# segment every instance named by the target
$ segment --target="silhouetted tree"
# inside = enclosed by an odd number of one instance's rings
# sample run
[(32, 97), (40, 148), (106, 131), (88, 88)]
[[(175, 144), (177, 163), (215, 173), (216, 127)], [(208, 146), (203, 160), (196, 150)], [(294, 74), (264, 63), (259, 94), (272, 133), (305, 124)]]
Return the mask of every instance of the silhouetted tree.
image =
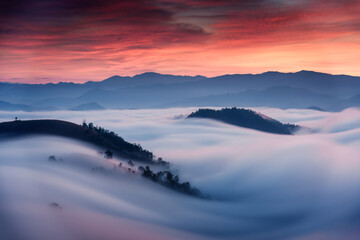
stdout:
[[(122, 138), (115, 133), (99, 126), (95, 126), (91, 122), (87, 124), (84, 119), (83, 125), (82, 126), (94, 131), (98, 133), (107, 140), (111, 141), (116, 147), (116, 148), (120, 148), (125, 149), (125, 150), (128, 154), (130, 158), (139, 160), (152, 162), (154, 161), (154, 157), (153, 153), (144, 149), (138, 144), (132, 144), (127, 142)], [(168, 162), (162, 161), (161, 164), (167, 163)]]
[(108, 159), (112, 159), (113, 158), (113, 154), (110, 150), (106, 150), (108, 151), (105, 151), (105, 153), (104, 157)]
[(190, 195), (202, 197), (202, 196), (201, 192), (197, 189), (192, 187), (191, 186), (189, 182), (180, 183), (180, 179), (177, 175), (175, 176), (169, 171), (160, 171), (156, 173), (155, 173), (151, 170), (149, 166), (144, 167), (140, 166), (139, 165), (138, 170), (143, 173), (141, 175), (153, 181), (163, 185), (169, 188), (185, 193)]
[(172, 183), (173, 181), (173, 174), (172, 173), (168, 171), (166, 174), (166, 178), (169, 183)]
[(173, 179), (174, 183), (177, 184), (179, 183), (179, 177), (176, 175)]

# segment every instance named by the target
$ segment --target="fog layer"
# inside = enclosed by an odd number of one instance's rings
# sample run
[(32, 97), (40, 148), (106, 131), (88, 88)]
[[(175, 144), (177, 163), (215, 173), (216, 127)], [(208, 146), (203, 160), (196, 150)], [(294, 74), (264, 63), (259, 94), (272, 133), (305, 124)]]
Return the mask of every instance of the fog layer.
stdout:
[[(158, 156), (172, 163), (171, 168), (176, 169), (183, 181), (189, 181), (204, 193), (211, 196), (211, 200), (204, 200), (183, 195), (158, 185), (136, 174), (120, 169), (115, 165), (123, 159), (106, 160), (98, 151), (104, 151), (69, 139), (41, 136), (0, 141), (0, 239), (360, 239), (360, 174), (360, 110), (348, 109), (339, 113), (331, 113), (308, 110), (287, 110), (260, 108), (255, 110), (281, 121), (299, 124), (312, 129), (314, 133), (299, 132), (296, 136), (275, 135), (238, 127), (206, 119), (187, 119), (183, 116), (196, 109), (190, 108), (173, 109), (78, 112), (42, 112), (38, 113), (10, 112), (0, 112), (0, 120), (7, 121), (17, 116), (22, 119), (55, 118), (80, 123), (84, 120), (114, 131), (128, 141), (138, 143)], [(48, 161), (49, 155), (54, 155), (58, 161)]]

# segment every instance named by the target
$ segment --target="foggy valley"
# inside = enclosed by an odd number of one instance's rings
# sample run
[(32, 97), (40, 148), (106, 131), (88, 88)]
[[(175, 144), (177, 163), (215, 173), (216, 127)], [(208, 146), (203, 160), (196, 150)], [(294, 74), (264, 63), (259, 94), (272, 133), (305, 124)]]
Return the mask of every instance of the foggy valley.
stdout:
[(0, 0), (0, 240), (360, 240), (360, 0), (47, 0)]
[[(80, 124), (85, 120), (112, 130), (129, 142), (138, 143), (170, 163), (170, 168), (175, 170), (184, 181), (188, 181), (211, 199), (201, 199), (179, 193), (118, 167), (119, 162), (126, 164), (126, 159), (119, 158), (107, 159), (98, 153), (105, 150), (92, 145), (66, 138), (47, 136), (30, 136), (19, 138), (1, 139), (0, 186), (2, 239), (72, 239), (131, 239), (317, 239), (319, 235), (326, 239), (357, 239), (360, 220), (360, 179), (359, 175), (360, 113), (359, 109), (350, 109), (337, 113), (291, 109), (287, 110), (260, 108), (254, 110), (280, 120), (313, 129), (313, 133), (299, 131), (294, 135), (281, 135), (262, 132), (207, 119), (186, 119), (187, 115), (197, 108), (170, 108), (172, 109), (127, 110), (32, 112), (0, 112), (0, 121), (9, 121), (16, 115), (20, 120), (57, 118)], [(54, 156), (62, 161), (49, 161), (49, 156)]]

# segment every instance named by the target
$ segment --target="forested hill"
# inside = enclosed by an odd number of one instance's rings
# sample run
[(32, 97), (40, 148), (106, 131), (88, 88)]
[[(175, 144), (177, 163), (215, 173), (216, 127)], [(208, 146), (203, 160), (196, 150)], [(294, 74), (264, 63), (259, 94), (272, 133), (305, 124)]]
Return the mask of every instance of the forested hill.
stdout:
[(65, 121), (57, 120), (30, 120), (22, 121), (16, 120), (14, 121), (0, 123), (0, 135), (11, 136), (40, 135), (51, 135), (64, 137), (79, 140), (99, 146), (105, 150), (109, 150), (120, 157), (149, 163), (155, 163), (153, 153), (144, 149), (139, 145), (127, 142), (122, 138), (113, 132), (111, 132), (103, 128), (94, 126), (92, 123), (80, 125)]
[(271, 133), (280, 134), (285, 134), (290, 135), (301, 126), (290, 124), (284, 124), (276, 120), (261, 114), (249, 109), (237, 108), (224, 108), (220, 110), (206, 109), (200, 109), (195, 112), (191, 113), (187, 118), (205, 118), (217, 120), (230, 124), (238, 126), (257, 130)]

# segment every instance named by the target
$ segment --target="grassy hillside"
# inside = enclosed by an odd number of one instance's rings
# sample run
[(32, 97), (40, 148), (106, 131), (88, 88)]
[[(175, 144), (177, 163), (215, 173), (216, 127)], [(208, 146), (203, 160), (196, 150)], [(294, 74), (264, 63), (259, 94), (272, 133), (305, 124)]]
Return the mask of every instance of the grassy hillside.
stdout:
[(95, 127), (91, 124), (87, 125), (86, 124), (80, 125), (65, 121), (57, 120), (29, 120), (25, 121), (13, 121), (0, 123), (0, 134), (12, 135), (13, 136), (36, 135), (52, 135), (66, 137), (87, 142), (98, 146), (102, 148), (110, 150), (120, 157), (140, 161), (151, 163), (154, 157), (152, 153), (144, 149), (139, 145), (127, 142), (116, 134), (102, 128)]

